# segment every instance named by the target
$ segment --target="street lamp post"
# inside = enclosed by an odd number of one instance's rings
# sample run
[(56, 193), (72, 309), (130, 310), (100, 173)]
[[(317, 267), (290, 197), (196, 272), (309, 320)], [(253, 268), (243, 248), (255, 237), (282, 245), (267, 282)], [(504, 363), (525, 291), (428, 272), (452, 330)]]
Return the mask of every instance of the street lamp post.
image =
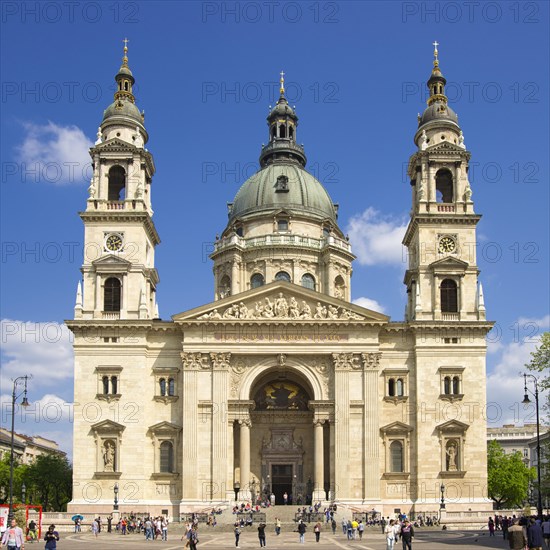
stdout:
[(240, 490), (240, 484), (238, 481), (234, 483), (234, 489), (235, 497), (235, 501), (238, 501), (238, 497)]
[(114, 511), (116, 511), (119, 509), (118, 502), (118, 498), (119, 488), (118, 483), (115, 482), (114, 489)]
[(21, 489), (22, 499), (22, 503), (25, 504), (26, 504), (26, 485), (27, 484), (23, 483)]
[[(30, 377), (31, 376), (25, 375), (16, 378), (13, 382), (13, 387), (11, 409), (11, 432), (10, 455), (10, 469), (9, 492), (9, 504), (8, 521), (14, 518), (13, 509), (13, 480), (14, 458), (14, 434), (15, 406), (17, 398), (22, 395), (24, 396), (21, 403), (21, 407), (28, 407), (29, 403), (27, 397), (27, 382)], [(24, 383), (24, 391), (17, 395), (17, 387), (20, 383)]]
[[(540, 437), (539, 405), (538, 379), (533, 374), (524, 374), (524, 398), (522, 402), (523, 404), (527, 404), (531, 403), (528, 393), (530, 393), (535, 397), (536, 417), (537, 439), (537, 444), (536, 448), (537, 454), (537, 490), (538, 494), (537, 499), (537, 513), (539, 518), (542, 518), (543, 514), (541, 484), (541, 460)], [(528, 377), (533, 379), (535, 391), (533, 392), (527, 388), (527, 379)]]
[(440, 508), (440, 512), (446, 509), (444, 495), (445, 487), (443, 483), (442, 483), (440, 488), (441, 494)]

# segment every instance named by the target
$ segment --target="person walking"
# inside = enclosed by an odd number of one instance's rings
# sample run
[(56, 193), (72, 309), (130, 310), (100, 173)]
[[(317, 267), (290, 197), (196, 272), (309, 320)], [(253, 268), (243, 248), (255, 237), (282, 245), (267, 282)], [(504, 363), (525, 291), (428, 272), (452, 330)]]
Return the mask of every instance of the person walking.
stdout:
[(55, 529), (55, 525), (51, 524), (45, 534), (44, 539), (46, 541), (45, 550), (55, 550), (57, 547), (56, 543), (60, 538), (58, 533)]
[(362, 540), (362, 538), (364, 530), (364, 525), (362, 521), (363, 520), (361, 520), (358, 525), (357, 530), (359, 534), (359, 540)]
[(198, 536), (198, 534), (196, 526), (193, 526), (191, 530), (190, 529), (189, 544), (189, 549), (192, 550), (197, 550), (197, 545), (199, 541)]
[(494, 521), (492, 517), (489, 517), (488, 523), (489, 535), (494, 537), (495, 535), (495, 525)]
[(543, 544), (543, 532), (541, 526), (535, 519), (536, 518), (531, 518), (529, 523), (527, 527), (527, 533), (528, 545), (530, 550), (542, 550)]
[(275, 531), (277, 536), (279, 536), (281, 532), (281, 521), (278, 517), (276, 518), (275, 519)]
[(512, 525), (508, 528), (508, 538), (509, 546), (511, 550), (524, 550), (527, 543), (527, 537), (525, 532), (522, 526), (518, 524), (518, 520), (514, 518), (512, 521)]
[(550, 516), (546, 516), (541, 526), (543, 531), (543, 537), (545, 541), (546, 547), (546, 548), (550, 550)]
[(94, 537), (98, 537), (99, 529), (99, 524), (96, 518), (92, 522), (91, 527), (92, 533), (96, 536)]
[(300, 519), (298, 526), (299, 539), (301, 544), (305, 544), (305, 537), (306, 527), (305, 523), (301, 520)]
[(414, 536), (414, 530), (408, 519), (404, 519), (403, 523), (401, 527), (400, 535), (402, 540), (403, 550), (412, 550), (412, 539)]
[(386, 546), (387, 550), (394, 550), (394, 547), (396, 535), (395, 524), (394, 526), (395, 520), (391, 520), (386, 526), (384, 532), (386, 539)]
[(260, 547), (265, 547), (266, 545), (266, 537), (265, 532), (266, 524), (262, 522), (262, 523), (259, 524), (258, 529), (258, 536), (260, 544)]
[(337, 527), (337, 525), (336, 521), (333, 516), (331, 522), (332, 531), (333, 535), (335, 535)]
[(240, 549), (239, 542), (241, 532), (239, 523), (237, 521), (234, 526), (235, 543), (235, 547)]
[(17, 526), (17, 522), (15, 519), (11, 519), (10, 527), (5, 530), (2, 539), (1, 544), (7, 546), (11, 550), (23, 550), (25, 540), (23, 530)]
[(314, 531), (317, 544), (318, 543), (320, 542), (321, 527), (321, 523), (319, 522), (317, 522), (314, 527)]

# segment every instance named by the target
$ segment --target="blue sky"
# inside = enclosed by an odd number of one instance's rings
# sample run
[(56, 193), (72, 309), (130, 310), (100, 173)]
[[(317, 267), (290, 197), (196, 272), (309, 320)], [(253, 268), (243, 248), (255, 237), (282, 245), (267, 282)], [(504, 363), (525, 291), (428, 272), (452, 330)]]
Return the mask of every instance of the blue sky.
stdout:
[(111, 102), (125, 35), (129, 40), (129, 63), (136, 79), (135, 95), (138, 107), (144, 110), (157, 172), (153, 182), (154, 219), (162, 240), (156, 256), (161, 282), (157, 290), (161, 316), (165, 318), (213, 299), (213, 279), (208, 252), (216, 234), (222, 232), (227, 219), (226, 204), (255, 169), (262, 142), (267, 142), (266, 116), (276, 97), (279, 71), (286, 71), (287, 95), (301, 117), (297, 140), (304, 143), (311, 171), (325, 184), (334, 202), (340, 203), (339, 224), (350, 235), (357, 259), (352, 280), (352, 298), (401, 320), (405, 303), (404, 258), (399, 244), (410, 210), (410, 190), (404, 171), (413, 147), (417, 113), (425, 109), (425, 82), (431, 72), (433, 41), (437, 40), (451, 106), (457, 112), (472, 159), (470, 178), (476, 211), (484, 216), (478, 227), (478, 259), (489, 318), (499, 323), (492, 335), (488, 358), (488, 400), (497, 404), (488, 412), (489, 422), (530, 421), (533, 412), (517, 404), (524, 390), (518, 375), (542, 331), (549, 329), (548, 263), (549, 19), (547, 2), (504, 3), (494, 2), (140, 2), (2, 3), (1, 208), (2, 425), (10, 421), (7, 402), (13, 376), (33, 372), (29, 398), (37, 405), (32, 413), (17, 418), (19, 430), (55, 438), (70, 452), (70, 416), (73, 384), (70, 336), (61, 323), (72, 316), (82, 254), (83, 227), (77, 212), (85, 207), (89, 177), (87, 148), (93, 141), (104, 110)]

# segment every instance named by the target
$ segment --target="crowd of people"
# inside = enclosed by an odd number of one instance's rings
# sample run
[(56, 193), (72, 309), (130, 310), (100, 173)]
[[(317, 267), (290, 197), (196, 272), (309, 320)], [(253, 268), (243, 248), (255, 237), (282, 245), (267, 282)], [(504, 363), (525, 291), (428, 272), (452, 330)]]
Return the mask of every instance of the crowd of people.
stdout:
[(508, 540), (509, 546), (511, 550), (522, 550), (525, 548), (536, 550), (550, 550), (550, 516), (546, 516), (539, 518), (534, 516), (530, 517), (521, 517), (496, 515), (495, 518), (489, 517), (488, 523), (489, 535), (494, 537), (496, 531), (501, 531), (504, 540)]

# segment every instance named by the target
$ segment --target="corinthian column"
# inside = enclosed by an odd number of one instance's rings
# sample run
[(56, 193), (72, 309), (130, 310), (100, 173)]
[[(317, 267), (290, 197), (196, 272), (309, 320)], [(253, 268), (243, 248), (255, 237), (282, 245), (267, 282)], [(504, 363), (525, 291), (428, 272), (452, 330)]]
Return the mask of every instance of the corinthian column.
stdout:
[(240, 428), (240, 486), (241, 488), (239, 496), (239, 500), (250, 500), (251, 497), (250, 492), (250, 429), (251, 423), (249, 419), (239, 420)]
[(314, 420), (314, 485), (313, 500), (318, 501), (322, 501), (326, 500), (326, 495), (324, 489), (324, 450), (323, 427), (323, 420)]

